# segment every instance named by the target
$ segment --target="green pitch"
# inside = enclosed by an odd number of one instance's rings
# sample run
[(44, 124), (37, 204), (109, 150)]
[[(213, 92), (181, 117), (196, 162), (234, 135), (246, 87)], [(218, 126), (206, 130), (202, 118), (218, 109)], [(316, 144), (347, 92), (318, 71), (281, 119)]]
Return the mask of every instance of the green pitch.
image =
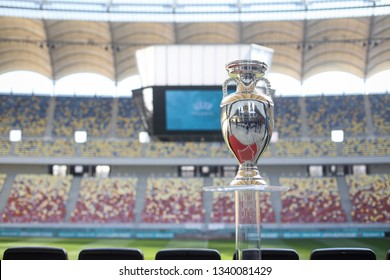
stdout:
[[(68, 253), (68, 259), (77, 260), (79, 252), (85, 248), (101, 248), (108, 247), (131, 248), (139, 248), (144, 254), (145, 259), (153, 260), (157, 251), (166, 248), (209, 248), (218, 250), (224, 260), (231, 260), (234, 250), (234, 240), (161, 240), (157, 239), (151, 240), (131, 239), (133, 240), (119, 239), (72, 239), (50, 238), (0, 238), (0, 257), (2, 258), (4, 250), (10, 247), (23, 246), (48, 246), (64, 248)], [(376, 253), (377, 259), (385, 259), (386, 253), (390, 248), (390, 238), (357, 238), (353, 239), (339, 238), (330, 238), (328, 239), (263, 239), (262, 246), (266, 248), (288, 248), (295, 249), (299, 255), (301, 259), (309, 259), (311, 251), (318, 248), (335, 247), (363, 247), (372, 249)]]

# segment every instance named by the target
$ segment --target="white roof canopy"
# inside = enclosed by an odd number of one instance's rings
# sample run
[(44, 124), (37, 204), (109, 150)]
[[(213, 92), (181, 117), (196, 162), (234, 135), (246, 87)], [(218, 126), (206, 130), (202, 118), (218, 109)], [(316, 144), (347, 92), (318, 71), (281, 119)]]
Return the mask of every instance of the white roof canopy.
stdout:
[(241, 59), (255, 59), (266, 63), (269, 69), (271, 65), (272, 61), (273, 50), (262, 46), (251, 44), (241, 44), (237, 45), (164, 45), (147, 47), (136, 52), (137, 65), (143, 87), (154, 86), (198, 85), (221, 85), (228, 77), (225, 67), (226, 64), (234, 60)]

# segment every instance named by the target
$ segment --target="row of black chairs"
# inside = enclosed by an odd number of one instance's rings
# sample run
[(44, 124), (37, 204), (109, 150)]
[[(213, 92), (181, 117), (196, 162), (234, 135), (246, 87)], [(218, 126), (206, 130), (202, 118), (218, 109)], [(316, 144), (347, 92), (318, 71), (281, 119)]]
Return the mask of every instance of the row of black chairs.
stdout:
[[(62, 248), (50, 247), (13, 247), (5, 250), (3, 256), (3, 260), (67, 260), (68, 256), (66, 250)], [(376, 255), (371, 249), (365, 248), (322, 248), (313, 250), (310, 257), (311, 260), (376, 260)], [(83, 249), (78, 256), (78, 260), (144, 260), (144, 256), (141, 250), (134, 248), (95, 248), (91, 249)], [(179, 248), (181, 249), (164, 249), (157, 252), (155, 256), (155, 260), (221, 260), (221, 255), (217, 250), (209, 249)], [(276, 249), (265, 248), (260, 250), (252, 249), (242, 251), (241, 259), (284, 260), (299, 260), (299, 256), (295, 250), (291, 249)], [(387, 251), (386, 260), (390, 260), (390, 250)], [(237, 252), (233, 256), (233, 260), (238, 259)], [(258, 257), (260, 252), (261, 258)]]

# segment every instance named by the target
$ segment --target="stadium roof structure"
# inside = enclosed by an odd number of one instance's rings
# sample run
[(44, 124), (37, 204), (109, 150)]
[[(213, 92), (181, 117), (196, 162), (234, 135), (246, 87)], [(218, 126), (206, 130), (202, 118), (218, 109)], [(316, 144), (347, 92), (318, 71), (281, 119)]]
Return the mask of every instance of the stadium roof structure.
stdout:
[(258, 44), (274, 49), (273, 62), (271, 72), (284, 74), (301, 81), (321, 72), (332, 71), (344, 71), (365, 79), (390, 67), (390, 1), (304, 0), (276, 1), (244, 0), (210, 0), (206, 1), (184, 0), (78, 0), (34, 0), (4, 1), (0, 2), (0, 74), (12, 71), (24, 70), (37, 72), (55, 81), (73, 73), (88, 72), (99, 74), (117, 82), (138, 73), (135, 52), (139, 49), (154, 45), (197, 44)]
[(21, 17), (62, 20), (91, 20), (95, 21), (144, 22), (184, 22), (211, 21), (215, 22), (224, 21), (260, 21), (318, 19), (327, 18), (373, 16), (390, 14), (390, 0), (384, 0), (16, 0), (3, 0), (1, 5), (2, 9), (1, 15), (9, 15)]

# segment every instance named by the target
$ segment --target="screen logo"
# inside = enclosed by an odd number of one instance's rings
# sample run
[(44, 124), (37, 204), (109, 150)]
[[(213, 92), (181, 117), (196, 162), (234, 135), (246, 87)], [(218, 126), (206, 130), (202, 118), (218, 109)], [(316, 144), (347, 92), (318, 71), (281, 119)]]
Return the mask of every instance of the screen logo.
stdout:
[(222, 96), (221, 90), (208, 90), (204, 89), (198, 90), (184, 89), (174, 90), (168, 90), (165, 92), (166, 104), (166, 124), (167, 130), (181, 130), (188, 131), (195, 130), (193, 131), (208, 130), (212, 131), (215, 130), (220, 130), (220, 103)]
[(200, 116), (213, 115), (212, 108), (213, 108), (213, 104), (211, 102), (205, 101), (199, 101), (195, 103), (194, 102), (193, 109), (194, 109), (192, 113), (195, 116)]

